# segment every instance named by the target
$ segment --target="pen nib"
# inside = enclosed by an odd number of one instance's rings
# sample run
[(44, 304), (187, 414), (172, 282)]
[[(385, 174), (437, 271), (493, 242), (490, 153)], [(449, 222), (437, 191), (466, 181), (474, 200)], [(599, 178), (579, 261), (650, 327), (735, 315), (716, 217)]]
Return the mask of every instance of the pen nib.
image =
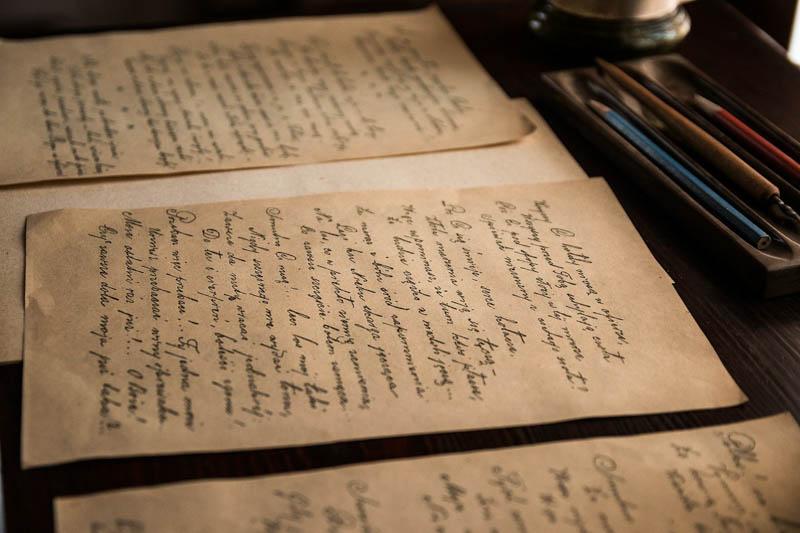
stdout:
[(800, 217), (796, 211), (791, 206), (787, 204), (777, 195), (773, 195), (770, 199), (775, 213), (792, 221), (796, 227), (800, 226)]

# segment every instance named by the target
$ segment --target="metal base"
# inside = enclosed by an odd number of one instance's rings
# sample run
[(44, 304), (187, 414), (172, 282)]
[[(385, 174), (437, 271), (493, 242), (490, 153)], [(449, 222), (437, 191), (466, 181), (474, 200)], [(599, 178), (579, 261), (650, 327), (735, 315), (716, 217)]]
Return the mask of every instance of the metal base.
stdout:
[(689, 15), (683, 7), (679, 7), (672, 13), (661, 18), (640, 20), (632, 19), (601, 19), (578, 16), (561, 10), (545, 0), (537, 2), (529, 21), (529, 28), (534, 35), (544, 41), (575, 50), (581, 50), (594, 55), (625, 55), (649, 53), (668, 50), (678, 44), (688, 33), (691, 26)]

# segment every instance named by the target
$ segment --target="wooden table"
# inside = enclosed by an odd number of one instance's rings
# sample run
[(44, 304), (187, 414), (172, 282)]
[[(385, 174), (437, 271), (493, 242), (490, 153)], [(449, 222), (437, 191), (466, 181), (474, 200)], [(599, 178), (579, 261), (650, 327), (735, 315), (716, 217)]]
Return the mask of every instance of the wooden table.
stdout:
[[(744, 406), (726, 409), (647, 416), (596, 419), (528, 427), (404, 437), (264, 451), (89, 461), (48, 468), (20, 471), (21, 365), (0, 367), (0, 437), (8, 531), (43, 532), (52, 530), (52, 504), (54, 497), (195, 479), (260, 475), (368, 461), (608, 435), (622, 435), (726, 423), (788, 411), (800, 420), (800, 295), (765, 301), (740, 296), (731, 280), (714, 278), (714, 259), (687, 240), (662, 211), (647, 209), (641, 192), (607, 160), (541, 102), (538, 78), (541, 72), (586, 64), (591, 58), (568, 56), (531, 42), (525, 28), (528, 2), (508, 0), (445, 0), (441, 6), (474, 53), (511, 96), (525, 96), (537, 104), (554, 129), (590, 175), (605, 175), (655, 256), (675, 281), (675, 286), (727, 368), (750, 399)], [(706, 0), (688, 5), (694, 29), (678, 51), (795, 137), (800, 138), (800, 69), (788, 63), (780, 49), (752, 24), (722, 0)], [(332, 12), (331, 2), (290, 2), (290, 12), (312, 14)], [(378, 5), (357, 0), (335, 10), (377, 9)], [(403, 6), (395, 2), (379, 6), (391, 10)]]

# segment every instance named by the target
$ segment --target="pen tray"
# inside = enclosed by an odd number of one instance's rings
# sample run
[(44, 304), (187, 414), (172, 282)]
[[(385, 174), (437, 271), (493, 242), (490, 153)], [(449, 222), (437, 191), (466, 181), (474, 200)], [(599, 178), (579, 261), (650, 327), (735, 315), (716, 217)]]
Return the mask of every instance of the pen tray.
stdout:
[[(651, 199), (656, 210), (660, 210), (681, 227), (682, 233), (699, 242), (714, 263), (714, 267), (732, 275), (743, 290), (767, 297), (800, 292), (800, 234), (776, 223), (766, 210), (755, 206), (731, 188), (725, 189), (740, 205), (744, 203), (752, 219), (773, 236), (773, 244), (761, 251), (743, 239), (708, 211), (649, 159), (591, 110), (585, 102), (593, 96), (586, 84), (586, 78), (601, 82), (608, 88), (607, 78), (594, 67), (543, 73), (545, 95), (588, 140), (609, 155)], [(796, 158), (800, 152), (800, 145), (679, 55), (671, 54), (637, 59), (621, 63), (648, 76), (683, 101), (695, 93), (700, 93), (717, 101), (747, 121), (758, 125), (760, 132), (769, 127), (770, 140)], [(777, 184), (786, 203), (800, 207), (800, 188), (781, 178)], [(636, 100), (616, 90), (616, 95), (641, 116), (642, 108)]]

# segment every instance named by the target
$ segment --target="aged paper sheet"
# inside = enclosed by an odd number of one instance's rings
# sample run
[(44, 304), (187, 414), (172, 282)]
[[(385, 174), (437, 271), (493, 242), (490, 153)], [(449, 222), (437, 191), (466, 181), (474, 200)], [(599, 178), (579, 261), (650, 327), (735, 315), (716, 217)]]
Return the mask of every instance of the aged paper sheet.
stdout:
[(503, 92), (474, 59), (437, 7), (398, 13), (286, 19), (162, 30), (0, 42), (0, 118), (3, 124), (0, 140), (5, 152), (0, 164), (0, 184), (96, 176), (140, 175), (283, 165), (412, 153), (493, 144), (519, 139), (526, 131)]
[(730, 425), (636, 436), (595, 439), (370, 464), (287, 475), (241, 480), (193, 482), (55, 500), (57, 533), (110, 532), (140, 533), (161, 532), (225, 532), (250, 533), (273, 531), (313, 532), (330, 531), (451, 531), (554, 532), (597, 531), (666, 533), (712, 531), (788, 532), (800, 530), (800, 473), (800, 429), (788, 413)]
[(528, 424), (581, 417), (717, 407), (745, 400), (601, 178), (550, 184), (471, 189), (345, 193), (190, 206), (121, 210), (61, 210), (27, 218), (23, 462), (29, 466), (90, 457), (292, 445), (376, 436)]
[(346, 161), (289, 167), (244, 170), (136, 179), (81, 180), (0, 188), (0, 266), (4, 273), (0, 280), (0, 336), (5, 340), (0, 347), (0, 363), (19, 361), (22, 356), (24, 293), (24, 237), (25, 217), (35, 213), (63, 208), (142, 207), (170, 204), (177, 205), (282, 196), (292, 196), (320, 192), (406, 188), (434, 188), (476, 186), (584, 179), (586, 175), (527, 100), (517, 99), (513, 101), (534, 130), (519, 142), (469, 149), (391, 157), (373, 160)]

